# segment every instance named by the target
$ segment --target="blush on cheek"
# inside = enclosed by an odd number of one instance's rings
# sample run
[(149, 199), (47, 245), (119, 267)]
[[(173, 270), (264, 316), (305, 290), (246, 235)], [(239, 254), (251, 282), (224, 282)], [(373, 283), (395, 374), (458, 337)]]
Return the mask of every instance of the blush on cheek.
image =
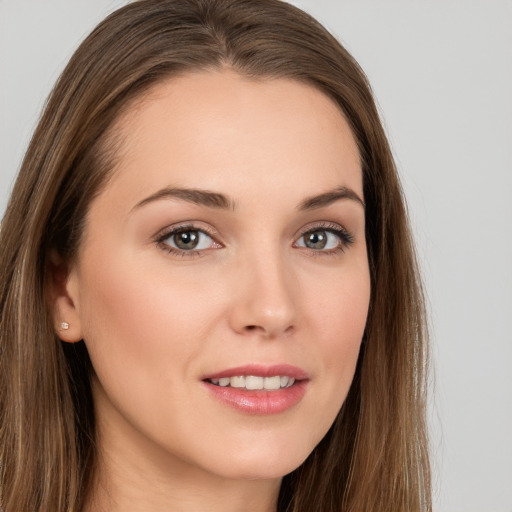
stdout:
[(142, 259), (137, 265), (128, 258), (124, 259), (120, 258), (121, 263), (111, 267), (98, 260), (89, 265), (88, 270), (92, 278), (87, 280), (87, 293), (84, 299), (86, 306), (87, 326), (85, 338), (90, 351), (99, 353), (98, 364), (114, 358), (140, 369), (162, 365), (165, 358), (171, 358), (178, 352), (183, 353), (187, 340), (202, 328), (201, 316), (197, 302), (197, 294), (176, 276), (164, 277), (153, 266)]
[(324, 318), (328, 318), (336, 323), (335, 327), (331, 326), (324, 326), (325, 331), (318, 339), (329, 340), (330, 346), (321, 352), (329, 356), (326, 361), (327, 368), (332, 369), (334, 374), (338, 375), (342, 381), (346, 382), (352, 379), (363, 337), (367, 319), (370, 289), (363, 280), (363, 286), (355, 286), (341, 297), (325, 305), (324, 312)]
[[(151, 297), (136, 273), (124, 268), (122, 264), (113, 268), (97, 260), (89, 260), (88, 272), (92, 278), (83, 280), (86, 284), (82, 298), (85, 320), (84, 337), (90, 352), (100, 351), (110, 358), (119, 357), (118, 352), (122, 351), (123, 359), (131, 353), (134, 358), (140, 356), (141, 342), (144, 338), (146, 324), (145, 320), (151, 313)], [(134, 278), (127, 279), (127, 275)]]

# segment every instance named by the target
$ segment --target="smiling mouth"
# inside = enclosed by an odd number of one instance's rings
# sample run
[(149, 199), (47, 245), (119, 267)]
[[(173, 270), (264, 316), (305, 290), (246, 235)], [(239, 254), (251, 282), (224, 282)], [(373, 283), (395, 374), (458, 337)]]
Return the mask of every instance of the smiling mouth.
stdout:
[(241, 375), (239, 376), (226, 377), (207, 379), (206, 381), (216, 386), (243, 389), (251, 391), (255, 390), (274, 391), (291, 387), (295, 383), (296, 379), (285, 375), (278, 375), (265, 377), (249, 375), (245, 376)]
[(303, 399), (309, 386), (310, 377), (308, 373), (298, 367), (289, 364), (265, 365), (252, 364), (224, 370), (218, 373), (204, 376), (203, 382), (209, 393), (218, 400), (240, 412), (255, 415), (271, 415), (281, 413), (293, 407)]

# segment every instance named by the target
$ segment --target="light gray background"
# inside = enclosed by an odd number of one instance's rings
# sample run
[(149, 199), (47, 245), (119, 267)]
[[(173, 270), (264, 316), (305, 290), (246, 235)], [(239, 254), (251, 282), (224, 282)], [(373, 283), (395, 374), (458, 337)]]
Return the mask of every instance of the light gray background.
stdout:
[[(435, 374), (432, 387), (431, 421), (436, 492), (435, 510), (441, 512), (512, 512), (512, 60), (512, 0), (299, 0), (292, 2), (313, 14), (338, 36), (365, 69), (373, 85), (406, 189), (430, 302)], [(49, 90), (79, 41), (108, 13), (125, 2), (118, 0), (0, 0), (0, 214), (4, 211), (8, 194), (29, 138)]]

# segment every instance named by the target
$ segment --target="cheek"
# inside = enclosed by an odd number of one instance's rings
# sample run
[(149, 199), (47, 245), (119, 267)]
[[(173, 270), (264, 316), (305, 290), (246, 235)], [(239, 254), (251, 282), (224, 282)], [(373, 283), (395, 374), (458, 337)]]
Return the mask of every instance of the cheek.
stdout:
[(97, 374), (104, 374), (106, 379), (115, 374), (117, 379), (123, 376), (129, 378), (144, 374), (148, 376), (161, 369), (166, 379), (179, 378), (181, 373), (186, 370), (187, 361), (200, 351), (201, 345), (200, 341), (204, 338), (209, 316), (215, 314), (212, 310), (200, 306), (208, 287), (203, 286), (202, 297), (196, 288), (178, 275), (171, 276), (160, 273), (154, 264), (145, 264), (140, 259), (116, 258), (115, 262), (97, 258), (88, 258), (93, 264), (88, 266), (84, 280), (87, 284), (80, 298), (84, 337)]
[(370, 294), (369, 284), (366, 279), (355, 281), (351, 283), (345, 283), (341, 291), (336, 294), (336, 298), (323, 305), (324, 315), (329, 319), (324, 328), (329, 331), (325, 338), (329, 340), (326, 352), (333, 355), (328, 364), (334, 366), (351, 362), (357, 358), (365, 327), (367, 318)]
[(324, 389), (322, 393), (318, 393), (319, 405), (319, 410), (325, 411), (325, 421), (328, 423), (333, 421), (345, 399), (353, 379), (367, 318), (370, 295), (370, 279), (367, 267), (348, 272), (333, 281), (325, 293), (313, 294), (310, 311), (314, 319), (311, 323), (316, 334), (317, 354), (322, 360), (319, 366), (323, 372), (321, 379)]
[(337, 352), (342, 353), (346, 350), (352, 350), (353, 345), (358, 347), (361, 341), (367, 318), (370, 296), (370, 280), (368, 267), (364, 258), (360, 263), (348, 265), (336, 273), (334, 272), (326, 276), (317, 276), (316, 283), (314, 279), (302, 285), (308, 295), (308, 304), (305, 309), (308, 315), (308, 321), (314, 328), (320, 340), (324, 340), (326, 352), (333, 353)]

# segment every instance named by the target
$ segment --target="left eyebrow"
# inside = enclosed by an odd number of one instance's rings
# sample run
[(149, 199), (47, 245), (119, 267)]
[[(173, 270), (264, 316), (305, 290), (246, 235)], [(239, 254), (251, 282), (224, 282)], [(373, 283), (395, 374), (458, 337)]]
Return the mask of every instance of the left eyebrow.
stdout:
[(298, 208), (300, 211), (316, 209), (328, 206), (334, 202), (339, 200), (346, 199), (352, 200), (360, 204), (365, 210), (365, 204), (361, 197), (352, 189), (348, 187), (341, 186), (333, 190), (308, 198), (301, 202)]

